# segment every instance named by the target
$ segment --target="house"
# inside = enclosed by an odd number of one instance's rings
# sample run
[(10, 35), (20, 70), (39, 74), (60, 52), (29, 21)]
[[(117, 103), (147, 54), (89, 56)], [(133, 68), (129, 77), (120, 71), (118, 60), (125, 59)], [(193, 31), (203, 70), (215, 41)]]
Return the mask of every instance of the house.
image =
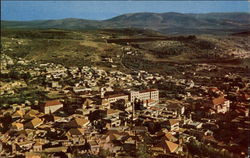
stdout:
[(122, 140), (120, 139), (124, 136), (120, 133), (118, 132), (120, 131), (114, 130), (109, 130), (106, 135), (105, 140), (106, 143), (110, 143), (115, 140)]
[(45, 122), (59, 122), (63, 120), (63, 118), (58, 116), (47, 114), (42, 117), (43, 119), (44, 117)]
[(80, 136), (84, 135), (84, 130), (80, 128), (73, 128), (69, 129), (67, 133), (66, 134), (66, 135), (71, 137)]
[(165, 153), (178, 153), (180, 149), (179, 145), (175, 143), (165, 140), (163, 140), (156, 146), (162, 147), (163, 148)]
[(84, 136), (84, 130), (80, 128), (73, 128), (69, 129), (65, 135), (67, 136), (68, 140), (72, 142), (74, 144), (81, 144), (85, 143), (85, 140), (83, 136)]
[(171, 131), (178, 130), (179, 128), (179, 122), (181, 122), (177, 119), (169, 119), (166, 123), (166, 128)]
[(33, 119), (25, 124), (25, 128), (32, 128), (30, 129), (36, 128), (42, 124), (43, 122), (43, 120), (39, 118), (38, 119), (37, 117)]
[(149, 107), (149, 108), (144, 110), (143, 112), (144, 114), (143, 113), (144, 117), (148, 117), (146, 118), (150, 117), (151, 118), (158, 117), (161, 113), (162, 112), (160, 108), (153, 106), (154, 107)]
[(188, 127), (194, 129), (198, 129), (202, 128), (203, 123), (199, 122), (189, 122), (187, 126)]
[(32, 109), (28, 111), (24, 116), (24, 118), (28, 120), (28, 119), (32, 119), (38, 116), (39, 115), (39, 111)]
[(82, 106), (83, 109), (90, 107), (93, 103), (94, 101), (90, 99), (87, 98), (84, 102)]
[(98, 141), (92, 140), (88, 141), (89, 145), (90, 143), (91, 152), (96, 153), (96, 154), (99, 153), (100, 149), (100, 147), (97, 142)]
[(67, 123), (66, 124), (67, 127), (72, 128), (78, 128), (87, 127), (85, 126), (89, 125), (90, 121), (82, 118), (74, 118), (72, 119)]
[(63, 104), (59, 101), (57, 100), (53, 100), (51, 101), (47, 101), (42, 108), (43, 112), (46, 114), (53, 113), (57, 111), (62, 108), (63, 108)]
[(164, 136), (160, 139), (165, 140), (172, 142), (176, 142), (179, 140), (177, 138), (173, 136), (170, 132), (166, 132)]
[(21, 110), (18, 110), (12, 114), (12, 119), (14, 119), (23, 118), (25, 113), (25, 112)]
[[(121, 124), (121, 120), (119, 119), (114, 118), (116, 119), (110, 119), (110, 128), (113, 127), (119, 127)], [(108, 128), (108, 124), (106, 124), (107, 126)]]
[(106, 110), (106, 113), (107, 117), (112, 117), (119, 118), (119, 114), (123, 111), (111, 109), (107, 109), (109, 110)]
[(24, 127), (23, 123), (17, 123), (15, 122), (11, 124), (11, 129), (14, 130), (19, 131), (24, 129)]
[(31, 146), (35, 143), (32, 141), (23, 141), (25, 142), (20, 142), (16, 144), (23, 150), (29, 150), (33, 147)]
[(174, 100), (171, 100), (167, 101), (168, 105), (166, 105), (167, 112), (168, 111), (170, 111), (177, 115), (181, 115), (184, 114), (185, 110), (185, 108), (182, 104), (181, 106), (181, 102), (179, 101)]
[(110, 108), (110, 104), (108, 100), (104, 99), (103, 100), (102, 98), (101, 103), (102, 106)]
[(224, 98), (224, 96), (221, 96), (217, 98), (210, 99), (208, 103), (207, 102), (207, 106), (209, 109), (209, 114), (221, 113), (224, 114), (227, 112), (229, 112), (230, 105), (230, 101)]
[(36, 142), (33, 146), (33, 150), (34, 152), (38, 152), (43, 150), (43, 144), (39, 143), (41, 142)]

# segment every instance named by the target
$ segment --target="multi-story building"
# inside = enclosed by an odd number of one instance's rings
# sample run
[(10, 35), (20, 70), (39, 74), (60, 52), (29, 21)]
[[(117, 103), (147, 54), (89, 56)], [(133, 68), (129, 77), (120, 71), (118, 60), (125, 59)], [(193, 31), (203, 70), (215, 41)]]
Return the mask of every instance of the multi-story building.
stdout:
[(121, 99), (128, 100), (131, 102), (133, 102), (137, 99), (138, 100), (146, 102), (144, 103), (154, 102), (156, 105), (159, 101), (159, 91), (156, 89), (145, 89), (147, 90), (137, 91), (130, 91), (129, 94), (122, 93), (120, 94), (110, 95), (105, 97), (108, 101), (110, 103), (116, 102), (116, 101)]
[(156, 89), (145, 89), (147, 90), (137, 91), (131, 91), (130, 94), (130, 101), (132, 102), (136, 99), (143, 100), (147, 100), (151, 99), (152, 100), (157, 100), (158, 102), (159, 98), (159, 91)]
[(111, 103), (112, 103), (122, 99), (127, 100), (129, 99), (129, 96), (126, 94), (120, 93), (122, 94), (116, 94), (107, 96), (106, 98), (110, 104)]

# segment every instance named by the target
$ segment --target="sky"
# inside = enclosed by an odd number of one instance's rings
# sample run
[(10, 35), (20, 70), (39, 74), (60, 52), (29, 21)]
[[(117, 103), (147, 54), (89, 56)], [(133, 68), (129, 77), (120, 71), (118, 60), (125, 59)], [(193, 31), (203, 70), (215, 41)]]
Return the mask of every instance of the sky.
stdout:
[(250, 12), (250, 2), (241, 0), (228, 1), (224, 0), (220, 1), (179, 1), (117, 1), (54, 1), (23, 1), (19, 0), (17, 1), (13, 1), (1, 0), (1, 20), (17, 20), (21, 21), (36, 20), (55, 19), (72, 18), (76, 18), (98, 20), (102, 20), (107, 19), (123, 14), (127, 13), (144, 12), (154, 12), (158, 13), (167, 12), (194, 13), (224, 12)]

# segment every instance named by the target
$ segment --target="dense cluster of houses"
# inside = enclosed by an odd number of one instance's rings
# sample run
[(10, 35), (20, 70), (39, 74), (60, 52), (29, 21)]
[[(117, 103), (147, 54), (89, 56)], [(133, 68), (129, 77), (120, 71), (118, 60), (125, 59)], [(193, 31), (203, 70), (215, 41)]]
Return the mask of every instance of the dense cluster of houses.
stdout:
[[(110, 157), (126, 157), (130, 156), (137, 157), (142, 153), (147, 154), (151, 157), (165, 156), (172, 157), (185, 157), (188, 153), (188, 144), (194, 140), (208, 144), (219, 150), (224, 150), (239, 155), (246, 156), (247, 152), (246, 139), (249, 135), (250, 126), (249, 115), (249, 82), (232, 75), (225, 76), (220, 78), (223, 85), (216, 87), (197, 85), (193, 80), (179, 79), (169, 76), (139, 71), (128, 74), (118, 71), (106, 71), (93, 67), (71, 67), (67, 68), (61, 65), (49, 63), (45, 64), (39, 64), (35, 67), (22, 70), (30, 73), (33, 80), (38, 80), (37, 87), (47, 92), (47, 98), (33, 102), (27, 101), (21, 104), (12, 104), (0, 109), (0, 157), (7, 157), (21, 156), (26, 157), (41, 157), (45, 154), (51, 157), (77, 157), (77, 154), (89, 154)], [(172, 83), (185, 89), (186, 94), (176, 94), (177, 98), (165, 98), (160, 96), (164, 89), (156, 84)], [(10, 86), (9, 82), (0, 86), (5, 91), (0, 95), (9, 95), (8, 91), (13, 90), (15, 95), (16, 86)], [(234, 133), (225, 138), (223, 132), (233, 127)], [(236, 137), (239, 133), (243, 137)], [(25, 87), (29, 86), (26, 81)], [(15, 82), (25, 82), (23, 81), (11, 81)]]

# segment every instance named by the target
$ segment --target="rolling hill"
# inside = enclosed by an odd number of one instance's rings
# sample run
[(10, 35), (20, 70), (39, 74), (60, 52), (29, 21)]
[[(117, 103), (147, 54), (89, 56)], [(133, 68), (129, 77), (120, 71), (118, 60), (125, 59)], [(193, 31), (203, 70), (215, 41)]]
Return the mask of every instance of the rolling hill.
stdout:
[[(199, 63), (221, 64), (223, 65), (227, 64), (235, 66), (250, 66), (250, 56), (249, 37), (246, 32), (225, 36), (203, 35), (188, 36), (172, 35), (165, 35), (154, 31), (141, 29), (104, 29), (82, 30), (43, 29), (35, 30), (24, 29), (20, 30), (6, 29), (8, 30), (1, 30), (1, 53), (5, 54), (14, 59), (20, 58), (41, 63), (45, 63), (50, 62), (60, 64), (67, 66), (96, 66), (107, 70), (111, 70), (115, 69), (123, 71), (138, 70), (144, 70), (153, 72), (176, 73), (176, 63), (181, 65)], [(111, 58), (113, 62), (109, 62)]]
[(250, 13), (219, 13), (197, 14), (186, 14), (171, 12), (167, 13), (134, 13), (121, 15), (110, 19), (98, 21), (99, 20), (88, 20), (71, 18), (55, 20), (46, 20), (24, 21), (1, 21), (1, 25), (2, 29), (49, 29), (53, 28), (60, 29), (78, 30), (85, 29), (93, 29), (126, 28), (131, 28), (150, 29), (164, 33), (169, 34), (225, 34), (241, 32), (249, 30), (250, 22)]
[[(95, 66), (107, 69), (113, 69), (114, 65), (119, 70), (145, 70), (155, 72), (159, 71), (173, 73), (176, 71), (175, 64), (210, 63), (236, 65), (246, 67), (250, 67), (250, 53), (249, 39), (250, 13), (219, 13), (197, 14), (185, 14), (170, 12), (168, 13), (138, 13), (126, 14), (102, 21), (78, 19), (72, 18), (56, 20), (14, 21), (1, 21), (1, 52), (13, 58), (23, 58), (29, 60), (38, 61), (42, 63), (51, 62), (65, 65), (66, 66)], [(113, 62), (107, 62), (111, 58)]]

